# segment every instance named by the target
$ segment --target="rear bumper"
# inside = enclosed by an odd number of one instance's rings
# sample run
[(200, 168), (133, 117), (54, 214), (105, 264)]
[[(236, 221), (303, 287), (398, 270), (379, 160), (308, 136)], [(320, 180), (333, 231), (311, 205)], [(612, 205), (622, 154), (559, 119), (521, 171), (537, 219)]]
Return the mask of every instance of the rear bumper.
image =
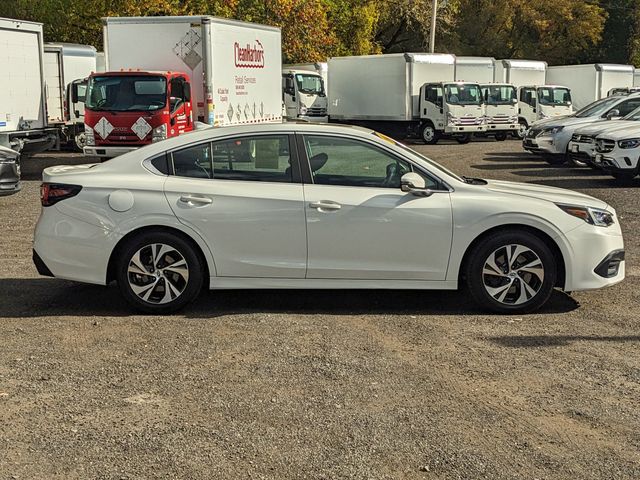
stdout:
[(135, 150), (141, 147), (139, 146), (124, 147), (108, 146), (88, 146), (83, 148), (83, 152), (85, 156), (99, 157), (104, 158), (113, 158), (118, 156)]

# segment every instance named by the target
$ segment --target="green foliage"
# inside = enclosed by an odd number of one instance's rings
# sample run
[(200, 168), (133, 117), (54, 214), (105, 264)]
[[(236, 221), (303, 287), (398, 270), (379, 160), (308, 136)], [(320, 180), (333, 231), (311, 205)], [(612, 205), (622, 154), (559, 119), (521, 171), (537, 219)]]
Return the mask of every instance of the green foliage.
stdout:
[[(321, 61), (331, 56), (426, 50), (428, 45), (432, 0), (0, 0), (0, 16), (44, 22), (45, 40), (83, 43), (102, 48), (102, 16), (174, 15), (212, 15), (278, 26), (283, 32), (283, 58), (285, 62)], [(447, 0), (439, 0), (436, 50), (453, 52), (459, 55), (479, 55), (500, 58), (540, 58), (554, 65), (595, 61), (640, 64), (640, 0)]]

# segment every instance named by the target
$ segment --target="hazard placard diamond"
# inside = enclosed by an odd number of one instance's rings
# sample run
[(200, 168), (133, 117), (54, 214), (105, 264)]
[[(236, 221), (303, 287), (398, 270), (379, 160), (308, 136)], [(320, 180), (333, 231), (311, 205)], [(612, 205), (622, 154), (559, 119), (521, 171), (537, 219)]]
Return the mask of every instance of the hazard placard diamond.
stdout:
[(103, 116), (94, 126), (94, 130), (99, 134), (102, 139), (106, 139), (113, 130), (114, 128), (112, 124)]
[(132, 125), (131, 129), (142, 141), (152, 129), (148, 122), (143, 119), (145, 118), (139, 117), (137, 121)]

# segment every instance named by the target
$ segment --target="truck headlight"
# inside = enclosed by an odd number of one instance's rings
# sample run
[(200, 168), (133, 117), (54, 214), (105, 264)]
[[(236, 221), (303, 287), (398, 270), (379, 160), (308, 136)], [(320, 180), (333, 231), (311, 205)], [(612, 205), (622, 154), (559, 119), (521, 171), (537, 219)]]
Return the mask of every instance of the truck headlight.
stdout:
[(518, 123), (518, 116), (513, 116), (509, 117), (509, 122), (512, 123)]
[(555, 204), (561, 209), (570, 215), (579, 218), (592, 225), (604, 227), (608, 227), (614, 223), (613, 215), (609, 212), (603, 210), (587, 207), (569, 205), (559, 204)]
[(152, 142), (155, 142), (163, 140), (167, 138), (167, 128), (166, 124), (163, 124), (153, 129), (152, 140)]
[(304, 116), (305, 115), (307, 114), (308, 110), (309, 109), (305, 106), (301, 106), (300, 109), (300, 115)]
[(627, 139), (619, 141), (618, 142), (618, 146), (622, 149), (632, 149), (637, 147), (640, 146), (640, 138), (637, 138), (633, 139)]
[(93, 128), (86, 124), (84, 124), (84, 130), (86, 142), (87, 147), (88, 146), (95, 146), (95, 137)]
[(451, 112), (447, 112), (447, 115), (448, 123), (453, 124), (457, 124), (461, 121), (458, 118), (454, 116)]

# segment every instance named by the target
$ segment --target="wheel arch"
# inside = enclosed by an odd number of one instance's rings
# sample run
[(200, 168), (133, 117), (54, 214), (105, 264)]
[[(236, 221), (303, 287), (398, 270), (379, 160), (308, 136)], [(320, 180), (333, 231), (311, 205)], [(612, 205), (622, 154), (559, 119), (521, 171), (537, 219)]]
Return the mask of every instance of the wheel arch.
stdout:
[(202, 262), (204, 270), (204, 283), (208, 289), (211, 273), (215, 271), (215, 266), (210, 264), (209, 259), (200, 243), (191, 236), (183, 231), (174, 227), (162, 225), (151, 225), (137, 228), (129, 232), (120, 239), (113, 249), (110, 255), (107, 266), (106, 283), (108, 284), (116, 279), (116, 266), (118, 257), (124, 246), (131, 239), (139, 235), (152, 232), (157, 232), (170, 233), (180, 237), (191, 245)]
[(557, 271), (556, 287), (564, 288), (566, 280), (566, 262), (564, 256), (560, 247), (554, 239), (545, 232), (540, 229), (530, 225), (514, 224), (504, 224), (487, 229), (475, 237), (466, 248), (457, 272), (458, 284), (460, 289), (465, 279), (463, 278), (466, 267), (471, 257), (471, 253), (479, 243), (489, 236), (499, 232), (515, 231), (526, 232), (534, 235), (545, 243), (549, 247), (553, 254), (556, 261)]

